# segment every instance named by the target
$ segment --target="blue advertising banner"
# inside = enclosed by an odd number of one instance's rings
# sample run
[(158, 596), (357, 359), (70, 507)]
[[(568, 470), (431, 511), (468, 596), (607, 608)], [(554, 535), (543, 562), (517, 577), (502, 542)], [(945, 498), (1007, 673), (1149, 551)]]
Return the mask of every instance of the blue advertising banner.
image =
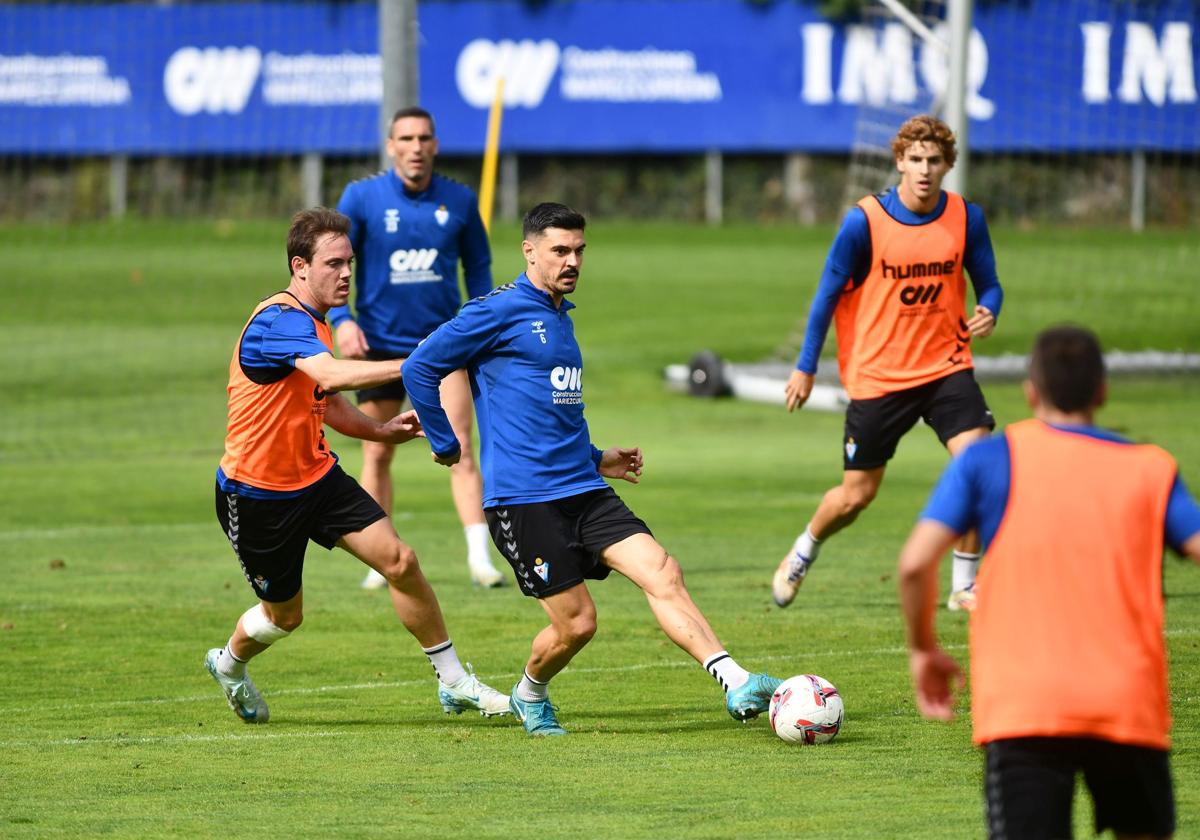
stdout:
[[(600, 0), (548, 3), (513, 0), (464, 0), (420, 5), (420, 100), (436, 114), (443, 153), (479, 153), (498, 79), (504, 78), (503, 146), (515, 152), (847, 151), (854, 140), (856, 117), (864, 106), (893, 105), (921, 111), (946, 87), (946, 53), (896, 22), (873, 26), (831, 23), (804, 2), (749, 3), (742, 0)], [(6, 5), (0, 8), (0, 154), (152, 154), (372, 153), (377, 150), (381, 75), (375, 4), (328, 2), (154, 5)], [(1200, 103), (1197, 98), (1197, 4), (1189, 0), (1148, 3), (1033, 0), (1024, 3), (982, 4), (975, 12), (968, 83), (971, 144), (978, 151), (1200, 150)]]

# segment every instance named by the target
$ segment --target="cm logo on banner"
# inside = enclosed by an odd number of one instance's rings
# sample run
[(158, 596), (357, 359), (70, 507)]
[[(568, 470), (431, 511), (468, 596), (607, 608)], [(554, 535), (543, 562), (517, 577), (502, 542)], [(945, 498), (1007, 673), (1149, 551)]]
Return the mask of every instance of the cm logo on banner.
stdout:
[(172, 54), (165, 66), (163, 77), (164, 94), (170, 106), (181, 115), (192, 116), (202, 111), (212, 114), (227, 113), (234, 114), (242, 112), (258, 79), (262, 61), (261, 53), (255, 46), (240, 47), (209, 47), (202, 49), (195, 47), (184, 47)]
[(541, 104), (550, 82), (559, 66), (560, 46), (552, 40), (491, 41), (486, 39), (477, 39), (470, 42), (461, 52), (456, 63), (456, 81), (459, 92), (467, 103), (476, 108), (488, 108), (495, 99), (497, 80), (503, 78), (504, 82), (503, 102), (506, 107), (534, 108)]

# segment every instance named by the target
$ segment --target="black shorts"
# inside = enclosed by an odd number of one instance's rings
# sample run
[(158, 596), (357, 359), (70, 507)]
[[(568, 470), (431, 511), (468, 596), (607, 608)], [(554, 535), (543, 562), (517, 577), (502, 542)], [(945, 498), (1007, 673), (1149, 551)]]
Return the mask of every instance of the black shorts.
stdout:
[[(399, 379), (370, 388), (358, 390), (356, 394), (357, 403), (386, 400), (394, 400), (402, 403), (407, 396), (403, 381)], [(407, 358), (405, 355), (368, 350), (366, 354), (366, 359), (372, 361), (384, 361)]]
[(995, 422), (971, 370), (965, 370), (917, 387), (866, 400), (851, 400), (846, 411), (843, 446), (844, 470), (867, 470), (884, 466), (893, 456), (901, 438), (921, 419), (934, 429), (943, 444), (960, 433), (977, 428), (995, 429)]
[(525, 595), (540, 598), (571, 588), (586, 579), (603, 580), (612, 570), (600, 560), (603, 550), (635, 534), (651, 532), (644, 522), (634, 514), (611, 488), (604, 488), (553, 501), (525, 504), (502, 505), (486, 509), (485, 514), (495, 544), (514, 570), (518, 584)]
[(386, 515), (380, 505), (336, 464), (329, 473), (297, 497), (278, 499), (259, 499), (222, 491), (219, 484), (216, 489), (216, 509), (217, 517), (232, 546), (247, 579), (260, 599), (272, 602), (285, 602), (300, 592), (305, 551), (309, 540), (331, 550), (343, 535), (360, 531)]
[(989, 837), (993, 840), (1035, 840), (1072, 837), (1072, 801), (1077, 771), (1082, 773), (1093, 800), (1096, 834), (1112, 828), (1115, 833), (1170, 836), (1175, 830), (1175, 808), (1167, 751), (1085, 738), (1034, 737), (997, 740), (986, 745), (985, 797)]

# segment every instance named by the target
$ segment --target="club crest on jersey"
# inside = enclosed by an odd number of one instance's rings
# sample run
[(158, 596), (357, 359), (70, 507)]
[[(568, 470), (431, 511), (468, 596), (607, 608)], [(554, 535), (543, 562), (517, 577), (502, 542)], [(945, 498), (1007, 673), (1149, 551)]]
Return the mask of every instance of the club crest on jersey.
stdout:
[(848, 460), (853, 461), (857, 450), (857, 445), (854, 439), (852, 437), (847, 440), (844, 448), (845, 448), (846, 455)]
[(399, 213), (398, 209), (386, 209), (384, 215), (385, 232), (390, 233), (394, 233), (398, 232), (399, 224)]
[(534, 560), (534, 571), (545, 583), (549, 583), (549, 564), (545, 562), (542, 558), (539, 557)]
[(438, 207), (434, 214), (435, 219), (439, 225), (444, 227), (449, 219), (449, 212), (444, 204)]

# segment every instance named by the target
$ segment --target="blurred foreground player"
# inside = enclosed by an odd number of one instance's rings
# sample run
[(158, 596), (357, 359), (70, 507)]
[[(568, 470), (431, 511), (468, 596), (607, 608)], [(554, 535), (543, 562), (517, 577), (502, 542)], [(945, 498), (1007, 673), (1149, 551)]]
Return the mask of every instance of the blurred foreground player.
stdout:
[(1162, 572), (1164, 543), (1200, 562), (1200, 509), (1188, 493), (1169, 454), (1156, 446), (1135, 444), (1093, 425), (1094, 414), (1107, 398), (1103, 360), (1096, 336), (1079, 327), (1056, 327), (1037, 338), (1024, 391), (1035, 418), (1010, 425), (1003, 434), (973, 445), (948, 466), (900, 556), (900, 594), (908, 633), (911, 671), (919, 711), (929, 718), (951, 718), (954, 686), (963, 680), (957, 664), (937, 645), (935, 622), (939, 557), (961, 534), (977, 528), (988, 550), (978, 580), (977, 604), (970, 621), (973, 740), (986, 750), (985, 786), (988, 828), (991, 838), (1070, 838), (1075, 773), (1081, 772), (1093, 799), (1096, 832), (1112, 829), (1118, 837), (1169, 837), (1174, 831), (1174, 804), (1168, 760), (1170, 718), (1165, 644)]

